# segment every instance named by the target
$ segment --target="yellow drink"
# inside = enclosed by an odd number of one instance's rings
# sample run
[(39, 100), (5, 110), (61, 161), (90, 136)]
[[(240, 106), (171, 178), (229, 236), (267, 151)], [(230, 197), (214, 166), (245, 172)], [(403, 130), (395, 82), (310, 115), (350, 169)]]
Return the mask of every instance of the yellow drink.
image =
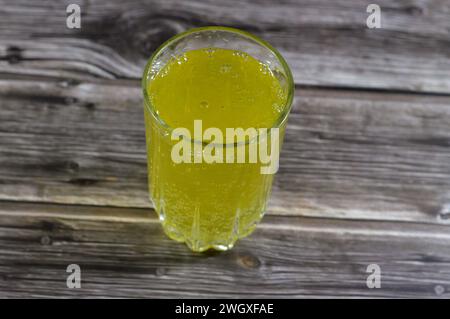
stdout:
[[(175, 163), (170, 153), (177, 141), (171, 139), (172, 128), (182, 127), (194, 132), (194, 120), (202, 120), (203, 129), (215, 126), (225, 133), (226, 128), (270, 128), (279, 123), (281, 140), (284, 132), (285, 121), (279, 121), (289, 112), (291, 90), (282, 72), (276, 74), (268, 65), (241, 51), (226, 48), (206, 47), (182, 52), (167, 59), (162, 67), (150, 73), (144, 87), (146, 101), (145, 116), (148, 157), (150, 196), (167, 235), (173, 239), (185, 242), (193, 251), (203, 251), (209, 248), (224, 250), (231, 248), (237, 239), (249, 235), (263, 215), (272, 184), (273, 174), (261, 174), (261, 160), (248, 164), (249, 152), (252, 144), (259, 140), (249, 139), (222, 144), (224, 149), (233, 148), (234, 154), (241, 150), (245, 152), (246, 163), (192, 163)], [(191, 140), (192, 144), (199, 143), (203, 146), (199, 141)], [(269, 146), (273, 141), (267, 136)]]

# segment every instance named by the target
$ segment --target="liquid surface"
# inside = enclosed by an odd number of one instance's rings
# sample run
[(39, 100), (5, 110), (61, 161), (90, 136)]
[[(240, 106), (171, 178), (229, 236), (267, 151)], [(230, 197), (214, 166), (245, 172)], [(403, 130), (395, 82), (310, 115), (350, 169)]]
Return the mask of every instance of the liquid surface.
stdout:
[(172, 128), (179, 127), (191, 128), (194, 119), (202, 119), (204, 127), (217, 127), (223, 129), (227, 127), (237, 128), (260, 127), (271, 128), (283, 110), (286, 99), (286, 93), (281, 86), (279, 81), (267, 66), (247, 54), (240, 51), (210, 48), (190, 51), (172, 59), (156, 76), (150, 83), (148, 91), (151, 100), (159, 116)]
[[(166, 233), (173, 239), (184, 242), (194, 251), (203, 251), (210, 248), (225, 250), (231, 248), (237, 239), (249, 234), (263, 215), (271, 187), (273, 176), (260, 174), (261, 163), (206, 164), (174, 163), (171, 158), (171, 150), (176, 141), (171, 141), (170, 135), (156, 120), (150, 113), (147, 104), (145, 108), (149, 175), (150, 196), (158, 213)], [(286, 91), (282, 87), (280, 79), (271, 72), (268, 67), (247, 54), (237, 51), (221, 49), (204, 49), (190, 51), (172, 59), (149, 81), (148, 94), (151, 102), (159, 117), (172, 128), (181, 127), (192, 128), (194, 120), (202, 119), (204, 128), (209, 127), (227, 128), (272, 127), (282, 113), (286, 100)], [(241, 146), (248, 153), (249, 144), (234, 147), (234, 152)], [(284, 124), (280, 129), (280, 140), (283, 136)]]

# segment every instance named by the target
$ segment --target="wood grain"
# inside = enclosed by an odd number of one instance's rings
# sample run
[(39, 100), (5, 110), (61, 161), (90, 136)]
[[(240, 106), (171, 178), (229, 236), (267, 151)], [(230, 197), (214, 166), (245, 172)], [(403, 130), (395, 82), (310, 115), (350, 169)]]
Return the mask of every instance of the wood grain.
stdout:
[[(302, 89), (297, 91), (281, 157), (281, 167), (276, 178), (269, 214), (345, 218), (411, 221), (433, 223), (447, 223), (450, 210), (450, 111), (448, 97), (363, 92), (359, 91)], [(137, 81), (103, 81), (96, 83), (33, 80), (0, 80), (0, 199), (9, 200), (133, 207), (149, 207), (146, 179), (146, 159), (142, 104)]]
[[(366, 25), (368, 0), (322, 0), (318, 1), (298, 0), (271, 1), (267, 0), (191, 1), (160, 0), (150, 1), (136, 0), (64, 1), (58, 2), (47, 0), (32, 1), (20, 0), (13, 1), (0, 0), (0, 73), (39, 75), (85, 80), (91, 78), (140, 78), (144, 64), (156, 47), (173, 35), (190, 28), (208, 25), (222, 25), (236, 27), (252, 32), (268, 41), (280, 50), (292, 67), (297, 84), (330, 87), (349, 87), (442, 93), (450, 94), (450, 3), (445, 0), (429, 0), (377, 1), (382, 10), (382, 29), (368, 29)], [(65, 7), (69, 3), (79, 3), (82, 11), (82, 26), (80, 30), (67, 29)]]
[[(135, 297), (178, 298), (195, 297), (206, 298), (217, 297), (240, 298), (274, 297), (278, 298), (299, 297), (450, 297), (450, 237), (447, 226), (376, 222), (338, 221), (295, 217), (267, 216), (250, 237), (239, 242), (233, 250), (225, 253), (193, 254), (183, 245), (167, 239), (163, 234), (154, 213), (148, 209), (140, 209), (15, 203), (2, 202), (0, 212), (0, 297)], [(68, 289), (66, 285), (66, 267), (74, 263), (81, 267), (81, 289)], [(381, 289), (368, 289), (366, 285), (367, 265), (377, 263), (381, 268)]]

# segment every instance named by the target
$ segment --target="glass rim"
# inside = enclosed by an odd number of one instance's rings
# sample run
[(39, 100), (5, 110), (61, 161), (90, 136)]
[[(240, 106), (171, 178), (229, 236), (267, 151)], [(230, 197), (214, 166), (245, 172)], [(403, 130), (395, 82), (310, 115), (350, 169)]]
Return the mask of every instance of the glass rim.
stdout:
[[(292, 108), (294, 91), (294, 80), (289, 66), (281, 54), (272, 45), (256, 36), (246, 31), (230, 27), (220, 26), (206, 26), (204, 27), (192, 28), (176, 35), (170, 38), (164, 42), (153, 52), (144, 69), (143, 77), (141, 83), (144, 99), (144, 105), (155, 119), (158, 124), (171, 133), (174, 129), (163, 120), (156, 112), (150, 100), (148, 92), (149, 71), (155, 60), (163, 50), (177, 40), (198, 32), (209, 31), (223, 31), (238, 34), (251, 40), (252, 40), (273, 53), (276, 58), (280, 63), (287, 78), (288, 88), (287, 97), (283, 107), (283, 111), (276, 120), (272, 126), (266, 129), (278, 128), (282, 126), (286, 120)], [(258, 138), (259, 134), (255, 137)]]

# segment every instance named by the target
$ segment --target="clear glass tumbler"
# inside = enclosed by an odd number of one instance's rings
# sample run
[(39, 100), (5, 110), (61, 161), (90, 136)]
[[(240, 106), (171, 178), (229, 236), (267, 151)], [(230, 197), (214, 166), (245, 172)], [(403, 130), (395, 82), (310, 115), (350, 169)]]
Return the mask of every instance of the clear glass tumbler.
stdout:
[[(241, 141), (225, 142), (221, 145), (226, 152), (227, 148), (235, 154), (242, 150), (247, 160), (253, 145), (267, 142), (270, 148), (275, 139), (281, 145), (288, 115), (291, 108), (294, 87), (291, 72), (287, 64), (280, 54), (266, 42), (246, 32), (226, 27), (206, 27), (189, 30), (170, 39), (157, 49), (147, 64), (143, 75), (142, 86), (144, 97), (144, 110), (145, 118), (150, 198), (158, 215), (166, 234), (176, 241), (185, 242), (192, 251), (204, 251), (208, 249), (226, 250), (231, 248), (237, 240), (251, 233), (264, 214), (271, 189), (274, 173), (262, 174), (263, 163), (259, 159), (255, 162), (233, 163), (175, 163), (171, 156), (173, 147), (178, 142), (171, 138), (174, 130), (161, 115), (151, 99), (151, 83), (163, 68), (174, 59), (192, 50), (205, 49), (224, 49), (235, 50), (247, 54), (266, 66), (278, 80), (286, 96), (282, 109), (268, 129), (275, 128), (280, 130), (277, 136), (259, 133), (259, 138), (249, 137)], [(172, 94), (177, 95), (180, 87), (169, 88)], [(190, 139), (189, 144), (206, 143)]]

